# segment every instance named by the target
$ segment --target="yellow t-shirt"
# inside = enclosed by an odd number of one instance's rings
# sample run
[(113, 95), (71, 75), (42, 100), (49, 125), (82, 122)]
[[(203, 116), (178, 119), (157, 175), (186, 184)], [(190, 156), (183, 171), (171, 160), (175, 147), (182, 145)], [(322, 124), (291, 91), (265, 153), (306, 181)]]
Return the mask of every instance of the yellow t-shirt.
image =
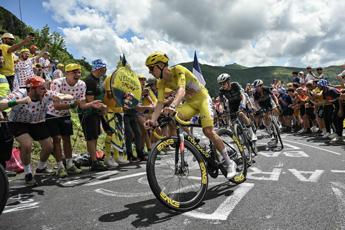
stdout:
[(160, 78), (157, 82), (158, 95), (158, 99), (159, 103), (164, 101), (165, 93), (165, 88), (169, 88), (174, 91), (181, 87), (184, 87), (186, 91), (186, 100), (196, 99), (201, 98), (208, 97), (208, 92), (207, 90), (199, 81), (193, 74), (193, 73), (186, 68), (180, 65), (176, 65), (176, 66), (170, 68), (172, 75), (168, 82)]
[[(109, 98), (108, 99), (107, 94), (106, 92), (103, 100), (103, 102), (106, 106), (107, 104), (108, 110), (109, 112), (120, 113), (124, 112), (123, 111), (122, 107), (117, 106), (116, 102), (114, 98)], [(111, 91), (110, 81), (111, 79), (111, 74), (109, 77), (108, 75), (104, 81), (104, 88), (107, 93), (107, 91)]]
[(312, 92), (313, 97), (315, 102), (320, 103), (318, 102), (322, 102), (323, 98), (323, 94), (322, 96), (323, 91), (317, 87), (318, 88), (313, 89)]
[(6, 76), (11, 76), (15, 74), (14, 65), (14, 61), (13, 54), (11, 53), (7, 53), (7, 52), (10, 47), (9, 45), (5, 44), (0, 44), (0, 49), (2, 50), (3, 60), (3, 64), (1, 69), (0, 67), (0, 74), (2, 74)]

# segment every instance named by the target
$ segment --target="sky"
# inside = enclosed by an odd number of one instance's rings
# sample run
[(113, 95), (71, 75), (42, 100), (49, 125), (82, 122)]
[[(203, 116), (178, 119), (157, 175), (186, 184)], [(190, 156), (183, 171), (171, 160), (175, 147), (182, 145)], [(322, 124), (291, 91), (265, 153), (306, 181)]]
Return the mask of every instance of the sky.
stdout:
[[(41, 0), (21, 0), (23, 22), (35, 28), (42, 28), (46, 23), (54, 31), (58, 31), (64, 37), (67, 48), (76, 58), (86, 57), (88, 61), (98, 58), (104, 59), (110, 69), (114, 68), (120, 56), (123, 52), (133, 69), (144, 74), (148, 74), (145, 64), (146, 56), (155, 51), (163, 51), (170, 57), (170, 64), (193, 61), (193, 54), (196, 49), (200, 63), (221, 66), (236, 63), (246, 66), (269, 66), (273, 65), (305, 67), (309, 64), (313, 67), (320, 66), (339, 65), (345, 63), (345, 27), (343, 23), (345, 19), (345, 1), (327, 0), (262, 0), (258, 1), (246, 0), (131, 0)], [(0, 5), (7, 9), (19, 17), (19, 0), (0, 0)]]

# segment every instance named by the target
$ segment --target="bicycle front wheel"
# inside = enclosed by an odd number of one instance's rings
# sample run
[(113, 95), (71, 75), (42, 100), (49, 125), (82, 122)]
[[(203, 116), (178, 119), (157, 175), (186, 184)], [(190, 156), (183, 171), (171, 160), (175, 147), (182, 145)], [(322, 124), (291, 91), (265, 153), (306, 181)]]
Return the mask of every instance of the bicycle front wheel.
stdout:
[(6, 173), (2, 166), (0, 164), (0, 215), (4, 209), (5, 206), (8, 198), (9, 190), (9, 185)]
[[(208, 177), (207, 168), (203, 157), (193, 144), (187, 140), (184, 141), (185, 151), (184, 149), (183, 160), (179, 151), (179, 142), (177, 137), (168, 137), (170, 138), (165, 138), (158, 142), (150, 154), (147, 163), (147, 176), (150, 187), (155, 196), (162, 204), (171, 209), (178, 211), (188, 211), (194, 209), (197, 205), (201, 203), (206, 193), (208, 184)], [(157, 163), (157, 156), (168, 146), (173, 147), (174, 151), (170, 151), (167, 155), (161, 156), (163, 158)]]

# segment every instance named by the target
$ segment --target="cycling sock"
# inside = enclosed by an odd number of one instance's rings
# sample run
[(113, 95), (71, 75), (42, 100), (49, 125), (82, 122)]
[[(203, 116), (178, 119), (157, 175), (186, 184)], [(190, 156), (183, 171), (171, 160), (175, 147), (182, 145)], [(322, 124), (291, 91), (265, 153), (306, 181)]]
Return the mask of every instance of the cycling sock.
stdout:
[(222, 153), (223, 158), (225, 161), (226, 165), (230, 165), (230, 159), (228, 155), (228, 151), (227, 148), (224, 148), (221, 153)]
[(43, 168), (47, 167), (47, 162), (45, 162), (39, 161), (38, 164), (37, 168), (40, 169), (45, 169)]
[(58, 169), (64, 168), (64, 166), (62, 161), (58, 161), (60, 162), (57, 162)]
[(29, 174), (32, 173), (30, 164), (26, 165), (24, 165), (24, 170), (25, 174)]
[(71, 158), (67, 158), (66, 161), (66, 167), (69, 168), (73, 166), (73, 159)]

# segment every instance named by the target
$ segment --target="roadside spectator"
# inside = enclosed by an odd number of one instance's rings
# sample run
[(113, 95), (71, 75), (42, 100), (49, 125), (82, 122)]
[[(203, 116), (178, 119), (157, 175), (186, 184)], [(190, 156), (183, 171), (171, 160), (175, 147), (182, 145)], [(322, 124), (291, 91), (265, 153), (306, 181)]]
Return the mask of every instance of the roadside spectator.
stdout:
[[(0, 123), (0, 147), (1, 151), (0, 156), (0, 164), (4, 167), (2, 168), (6, 169), (6, 161), (7, 161), (11, 158), (12, 148), (14, 140), (13, 136), (10, 132), (7, 121), (2, 123)], [(10, 88), (6, 78), (4, 75), (0, 74), (0, 101), (6, 98), (10, 92)], [(7, 118), (7, 114), (10, 110), (6, 110), (1, 113), (0, 111), (0, 121), (5, 121)]]
[(5, 75), (10, 86), (11, 92), (13, 89), (13, 84), (15, 71), (14, 66), (14, 56), (13, 56), (15, 51), (28, 44), (33, 40), (33, 39), (32, 35), (27, 37), (19, 43), (18, 44), (14, 44), (15, 39), (13, 35), (10, 33), (4, 33), (1, 38), (2, 40), (2, 44), (0, 44), (0, 48), (2, 57), (3, 57), (3, 61), (0, 70), (0, 74), (1, 74)]
[(33, 140), (38, 141), (41, 146), (40, 160), (35, 173), (49, 173), (47, 166), (47, 160), (53, 149), (52, 141), (49, 134), (45, 121), (45, 116), (49, 102), (53, 100), (54, 93), (45, 89), (45, 81), (40, 77), (34, 77), (27, 80), (27, 88), (15, 90), (4, 99), (0, 101), (0, 110), (3, 110), (12, 107), (9, 117), (10, 124), (10, 129), (20, 146), (21, 155), (21, 159), (24, 166), (25, 178), (26, 185), (33, 185), (36, 183), (32, 173), (30, 164), (31, 160), (32, 146)]
[(310, 81), (311, 80), (315, 80), (315, 75), (312, 71), (312, 70), (311, 66), (307, 66), (306, 71), (307, 71), (306, 76), (306, 82)]
[(98, 161), (96, 157), (97, 143), (98, 138), (101, 132), (100, 125), (101, 119), (101, 115), (106, 112), (107, 107), (101, 102), (104, 96), (104, 92), (103, 83), (101, 80), (104, 76), (106, 72), (106, 64), (100, 59), (92, 61), (92, 69), (90, 74), (84, 81), (86, 85), (86, 103), (91, 103), (95, 105), (88, 109), (82, 108), (82, 114), (79, 115), (79, 117), (87, 144), (87, 150), (91, 157), (92, 164), (91, 165), (91, 171), (103, 171), (107, 170), (107, 168), (102, 161)]
[(327, 78), (324, 76), (323, 69), (322, 67), (317, 67), (316, 69), (318, 76), (315, 76), (315, 78), (319, 80), (319, 79), (323, 79)]
[(29, 58), (32, 58), (36, 56), (37, 55), (37, 51), (38, 49), (36, 45), (31, 45), (29, 49), (30, 51)]
[(50, 55), (49, 52), (45, 51), (43, 54), (43, 56), (39, 58), (39, 63), (41, 64), (43, 72), (43, 77), (46, 81), (50, 81), (51, 79), (51, 64), (49, 59)]
[[(43, 50), (38, 56), (36, 56), (32, 58), (29, 57), (29, 49), (24, 48), (20, 51), (20, 55), (19, 60), (15, 65), (15, 77), (13, 87), (14, 89), (22, 87), (25, 87), (26, 81), (30, 78), (34, 76), (35, 76), (35, 74), (33, 70), (33, 66), (43, 54)], [(45, 50), (48, 46), (46, 45), (44, 49)]]
[[(60, 177), (64, 177), (68, 174), (78, 174), (82, 172), (73, 163), (72, 154), (71, 135), (73, 135), (73, 125), (71, 119), (71, 115), (69, 111), (70, 108), (74, 108), (78, 105), (85, 108), (85, 102), (82, 104), (85, 99), (86, 86), (84, 82), (80, 80), (81, 74), (81, 66), (73, 63), (66, 66), (66, 78), (59, 78), (52, 81), (51, 86), (51, 90), (57, 93), (67, 94), (73, 97), (73, 101), (59, 100), (54, 101), (54, 103), (50, 103), (47, 114), (46, 121), (50, 135), (53, 138), (54, 152), (56, 159), (58, 168), (57, 175)], [(63, 143), (63, 151), (66, 161), (66, 170), (62, 162), (63, 155), (61, 145), (61, 139)]]
[(53, 80), (64, 77), (64, 65), (62, 63), (58, 63), (56, 67), (58, 67), (55, 70), (52, 75), (52, 80)]

